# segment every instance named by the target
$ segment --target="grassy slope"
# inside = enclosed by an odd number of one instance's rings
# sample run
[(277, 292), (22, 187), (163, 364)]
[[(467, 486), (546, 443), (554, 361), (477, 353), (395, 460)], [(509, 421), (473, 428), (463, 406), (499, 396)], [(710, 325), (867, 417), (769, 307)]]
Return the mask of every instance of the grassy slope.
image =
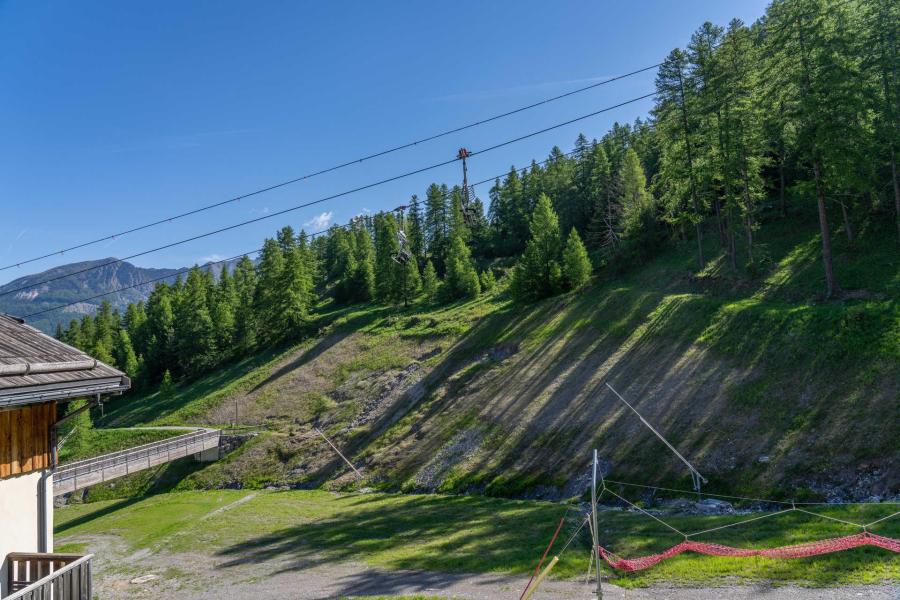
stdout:
[[(56, 535), (60, 545), (89, 551), (99, 534), (120, 536), (132, 552), (145, 548), (161, 552), (213, 553), (226, 569), (229, 560), (259, 562), (289, 557), (294, 564), (317, 564), (322, 561), (351, 560), (387, 568), (449, 571), (530, 573), (561, 515), (568, 516), (561, 543), (576, 531), (580, 521), (576, 510), (545, 502), (506, 500), (478, 496), (402, 495), (339, 495), (321, 491), (259, 492), (255, 497), (236, 505), (249, 494), (245, 491), (222, 490), (163, 494), (143, 499), (69, 506), (56, 512)], [(715, 558), (684, 554), (640, 574), (612, 574), (619, 585), (635, 586), (665, 579), (697, 584), (738, 577), (750, 580), (776, 580), (806, 584), (874, 583), (900, 580), (900, 557), (878, 548), (862, 548), (822, 557), (781, 561), (755, 558)], [(770, 547), (856, 532), (854, 528), (796, 513), (716, 533), (714, 541), (745, 547)], [(601, 542), (623, 556), (640, 555), (666, 548), (681, 540), (637, 514), (609, 511), (601, 514)], [(565, 578), (583, 574), (587, 566), (589, 540), (583, 528), (554, 573)], [(873, 520), (890, 512), (890, 506), (864, 508), (830, 508), (825, 511), (829, 516), (860, 521)], [(735, 517), (673, 517), (670, 522), (685, 530), (713, 527), (733, 521)], [(876, 533), (900, 537), (900, 521), (895, 519), (877, 526)]]
[(820, 484), (869, 480), (868, 491), (897, 493), (900, 477), (895, 457), (900, 449), (896, 399), (900, 393), (900, 263), (891, 231), (864, 231), (854, 248), (835, 235), (836, 270), (843, 287), (857, 291), (846, 300), (823, 303), (817, 298), (822, 282), (814, 220), (801, 226), (776, 222), (762, 228), (756, 255), (765, 256), (763, 274), (731, 273), (720, 256), (699, 276), (691, 272), (694, 259), (690, 245), (669, 251), (639, 270), (601, 282), (577, 296), (567, 295), (522, 308), (497, 295), (450, 307), (387, 308), (367, 306), (333, 310), (323, 316), (323, 335), (296, 348), (261, 354), (185, 387), (165, 401), (152, 396), (120, 399), (104, 423), (115, 425), (230, 422), (236, 405), (240, 421), (267, 432), (232, 457), (191, 476), (182, 486), (218, 487), (235, 480), (247, 485), (322, 483), (344, 467), (309, 431), (312, 424), (326, 429), (366, 468), (372, 482), (386, 489), (480, 490), (507, 496), (552, 486), (559, 491), (584, 472), (587, 448), (598, 447), (616, 478), (684, 485), (683, 469), (606, 390), (609, 380), (711, 478), (711, 489), (811, 497)]

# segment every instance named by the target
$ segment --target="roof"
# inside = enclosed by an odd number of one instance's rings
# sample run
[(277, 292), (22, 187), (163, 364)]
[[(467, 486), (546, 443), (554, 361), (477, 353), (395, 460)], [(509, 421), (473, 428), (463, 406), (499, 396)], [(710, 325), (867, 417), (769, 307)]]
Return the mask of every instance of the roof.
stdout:
[(101, 394), (120, 393), (130, 388), (131, 382), (124, 373), (89, 356), (83, 352), (56, 339), (26, 324), (22, 320), (0, 313), (0, 407), (43, 402), (50, 400), (69, 400), (74, 398)]

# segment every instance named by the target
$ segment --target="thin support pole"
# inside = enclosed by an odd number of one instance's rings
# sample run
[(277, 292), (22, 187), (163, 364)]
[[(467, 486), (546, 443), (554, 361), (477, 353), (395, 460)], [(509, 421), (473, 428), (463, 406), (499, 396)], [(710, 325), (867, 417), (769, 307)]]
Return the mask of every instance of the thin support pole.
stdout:
[(544, 570), (540, 574), (535, 581), (534, 584), (526, 593), (523, 600), (529, 600), (542, 582), (547, 577), (554, 566), (555, 566), (559, 559), (558, 556), (554, 556), (550, 562)]
[(601, 567), (599, 557), (599, 535), (597, 509), (597, 484), (598, 462), (598, 454), (597, 449), (594, 449), (593, 456), (593, 472), (591, 494), (591, 499), (592, 513), (591, 513), (593, 552), (598, 553), (598, 560), (596, 561), (597, 581), (597, 600), (602, 600)]
[(314, 427), (314, 431), (325, 440), (344, 461), (355, 473), (357, 477), (360, 481), (363, 477), (361, 473), (340, 451), (324, 434), (320, 429)]

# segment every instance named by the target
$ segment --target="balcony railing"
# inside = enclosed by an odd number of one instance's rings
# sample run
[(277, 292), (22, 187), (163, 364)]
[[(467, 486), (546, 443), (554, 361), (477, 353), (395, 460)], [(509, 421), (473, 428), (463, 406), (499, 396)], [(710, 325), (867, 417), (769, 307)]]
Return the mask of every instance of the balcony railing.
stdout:
[(8, 573), (8, 589), (11, 593), (4, 600), (92, 600), (91, 561), (93, 555), (56, 554), (48, 553), (11, 553), (7, 555)]

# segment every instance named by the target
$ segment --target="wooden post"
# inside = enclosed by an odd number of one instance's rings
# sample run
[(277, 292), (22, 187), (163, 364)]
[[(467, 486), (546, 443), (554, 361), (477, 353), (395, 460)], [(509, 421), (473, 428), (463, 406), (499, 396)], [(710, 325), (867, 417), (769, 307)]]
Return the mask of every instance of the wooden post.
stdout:
[(537, 588), (549, 574), (558, 561), (558, 556), (554, 556), (544, 570), (540, 574), (526, 593), (523, 600), (530, 600)]
[(592, 517), (592, 529), (593, 547), (592, 551), (596, 556), (597, 594), (597, 600), (602, 600), (601, 571), (599, 549), (599, 537), (597, 507), (597, 480), (598, 458), (598, 452), (594, 448), (593, 459), (593, 471), (591, 495)]

